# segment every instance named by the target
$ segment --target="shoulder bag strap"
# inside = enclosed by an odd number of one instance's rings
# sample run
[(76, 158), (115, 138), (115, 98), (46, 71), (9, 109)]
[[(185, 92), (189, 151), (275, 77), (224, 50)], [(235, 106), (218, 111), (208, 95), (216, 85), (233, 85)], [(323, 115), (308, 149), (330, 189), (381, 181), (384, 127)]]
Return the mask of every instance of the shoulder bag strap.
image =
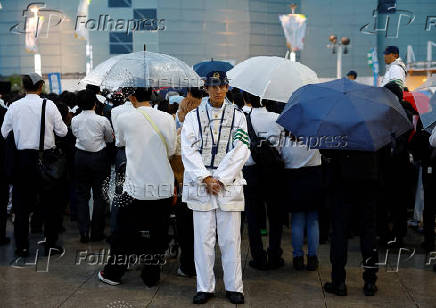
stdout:
[(252, 125), (251, 116), (251, 112), (246, 115), (247, 121), (247, 126), (248, 132), (250, 139), (256, 142), (256, 144), (259, 140), (258, 136), (256, 134)]
[(44, 146), (45, 128), (45, 119), (46, 103), (46, 99), (44, 99), (42, 105), (41, 118), (40, 137), (39, 147), (39, 151), (41, 154), (44, 150)]
[(157, 126), (153, 121), (149, 115), (149, 114), (142, 110), (138, 108), (137, 111), (138, 111), (142, 114), (151, 125), (154, 130), (159, 136), (162, 142), (165, 146), (167, 154), (167, 156), (169, 152), (168, 148), (168, 145), (164, 137)]

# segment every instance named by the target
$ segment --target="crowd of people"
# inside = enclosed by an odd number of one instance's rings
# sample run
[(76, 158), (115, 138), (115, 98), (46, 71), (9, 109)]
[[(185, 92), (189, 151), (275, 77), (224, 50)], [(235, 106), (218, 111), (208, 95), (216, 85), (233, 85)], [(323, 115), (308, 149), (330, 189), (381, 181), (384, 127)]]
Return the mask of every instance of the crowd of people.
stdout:
[[(239, 89), (230, 89), (225, 71), (213, 71), (206, 76), (204, 88), (189, 88), (179, 92), (147, 88), (122, 88), (112, 92), (93, 85), (75, 93), (65, 91), (60, 95), (43, 93), (44, 81), (37, 73), (23, 75), (24, 96), (18, 97), (8, 96), (0, 108), (1, 124), (0, 245), (8, 245), (11, 239), (6, 236), (9, 196), (11, 192), (16, 258), (11, 266), (23, 266), (29, 254), (29, 232), (44, 232), (45, 254), (62, 254), (66, 251), (58, 242), (65, 213), (78, 224), (78, 240), (83, 243), (107, 240), (111, 248), (110, 260), (97, 276), (101, 281), (114, 286), (120, 284), (132, 256), (139, 257), (143, 266), (141, 277), (148, 288), (158, 284), (169, 241), (170, 212), (176, 215), (177, 238), (181, 251), (177, 275), (197, 278), (197, 292), (192, 300), (196, 304), (206, 303), (215, 293), (214, 261), (216, 240), (220, 246), (226, 295), (233, 304), (244, 304), (241, 258), (241, 232), (247, 224), (251, 258), (248, 266), (261, 271), (276, 270), (285, 264), (281, 247), (283, 226), (291, 226), (292, 243), (293, 267), (297, 270), (316, 271), (319, 265), (318, 250), (320, 243), (331, 242), (332, 280), (324, 285), (325, 291), (341, 296), (347, 295), (346, 271), (348, 239), (360, 235), (365, 296), (376, 294), (378, 247), (402, 247), (407, 230), (408, 209), (414, 209), (419, 170), (421, 166), (425, 195), (423, 248), (428, 252), (435, 249), (435, 178), (432, 172), (435, 162), (436, 134), (423, 131), (417, 110), (403, 98), (406, 71), (399, 58), (398, 48), (391, 46), (385, 50), (385, 62), (389, 65), (382, 84), (395, 95), (416, 127), (377, 152), (318, 150), (296, 142), (296, 137), (276, 123), (285, 104), (266, 100)], [(108, 197), (108, 182), (112, 178), (115, 185), (113, 197)], [(56, 172), (52, 180), (46, 178), (53, 167)], [(110, 234), (104, 232), (109, 214)], [(262, 238), (268, 235), (268, 247), (264, 247)], [(355, 79), (358, 75), (353, 71), (348, 74)]]

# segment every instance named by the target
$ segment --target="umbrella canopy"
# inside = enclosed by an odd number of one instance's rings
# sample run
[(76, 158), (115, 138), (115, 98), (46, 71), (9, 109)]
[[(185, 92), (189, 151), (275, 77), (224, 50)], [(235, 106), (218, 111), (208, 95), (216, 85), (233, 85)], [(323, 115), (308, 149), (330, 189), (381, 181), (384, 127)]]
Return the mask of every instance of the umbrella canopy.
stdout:
[(215, 71), (222, 71), (226, 72), (233, 68), (233, 65), (227, 62), (210, 60), (212, 61), (207, 61), (198, 63), (193, 66), (194, 71), (200, 76), (202, 77), (206, 77), (208, 73)]
[(278, 57), (259, 56), (248, 59), (240, 63), (227, 73), (231, 86), (239, 88), (245, 91), (262, 98), (286, 103), (289, 99), (294, 91), (303, 86), (312, 83), (319, 83), (318, 78), (316, 73), (306, 66), (298, 62), (291, 62), (290, 60)]
[(198, 74), (193, 71), (187, 64), (178, 59), (165, 54), (154, 53), (152, 52), (142, 51), (129, 54), (121, 55), (109, 59), (97, 66), (95, 70), (85, 77), (82, 81), (110, 89), (117, 89), (121, 87), (151, 87), (155, 88), (164, 87), (198, 87), (202, 86), (203, 82)]
[(79, 82), (82, 84), (91, 84), (96, 86), (100, 86), (103, 80), (103, 77), (109, 72), (112, 67), (123, 55), (119, 55), (112, 57), (96, 66), (89, 74), (85, 76), (86, 77)]
[(436, 125), (436, 94), (434, 94), (431, 98), (429, 102), (429, 108), (427, 113), (420, 115), (424, 128), (425, 129), (429, 132), (432, 132), (433, 129)]
[(404, 100), (410, 103), (417, 112), (421, 115), (429, 112), (430, 110), (430, 103), (429, 105), (430, 98), (426, 95), (422, 93), (418, 92), (404, 92), (403, 95), (403, 100)]
[(344, 78), (338, 80), (305, 86), (296, 91), (290, 99), (283, 112), (276, 122), (288, 130), (299, 140), (307, 143), (311, 148), (343, 150), (376, 151), (391, 142), (393, 135), (397, 137), (413, 128), (412, 124), (409, 120), (397, 97), (385, 88), (367, 86)]

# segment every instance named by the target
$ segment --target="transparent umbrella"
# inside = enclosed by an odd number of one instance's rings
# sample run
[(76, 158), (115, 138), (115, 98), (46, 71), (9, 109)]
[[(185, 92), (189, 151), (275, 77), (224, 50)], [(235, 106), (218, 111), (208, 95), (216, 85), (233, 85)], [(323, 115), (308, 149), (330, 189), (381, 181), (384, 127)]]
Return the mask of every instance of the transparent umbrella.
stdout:
[(169, 55), (144, 51), (132, 53), (113, 57), (100, 64), (87, 76), (81, 82), (94, 84), (112, 90), (122, 87), (151, 87), (155, 88), (164, 87), (172, 87), (176, 88), (183, 87), (199, 87), (203, 85), (203, 82), (198, 74), (192, 68), (182, 61)]
[(286, 58), (264, 56), (260, 56), (248, 59), (236, 65), (234, 68), (227, 72), (227, 75), (231, 86), (239, 88), (254, 95), (261, 97), (263, 99), (267, 99), (287, 103), (293, 92), (302, 86), (312, 83), (319, 83), (318, 78), (316, 73), (306, 66), (298, 62), (292, 62)]
[(96, 66), (85, 78), (80, 81), (81, 84), (90, 84), (98, 86), (100, 86), (103, 80), (103, 78), (118, 60), (125, 55), (117, 55), (119, 56), (114, 56)]

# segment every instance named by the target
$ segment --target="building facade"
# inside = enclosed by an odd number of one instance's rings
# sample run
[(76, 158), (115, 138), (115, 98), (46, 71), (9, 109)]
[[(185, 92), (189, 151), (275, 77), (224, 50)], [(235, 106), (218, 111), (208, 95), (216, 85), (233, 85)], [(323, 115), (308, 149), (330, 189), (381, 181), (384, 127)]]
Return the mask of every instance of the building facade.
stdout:
[[(148, 51), (165, 53), (176, 57), (191, 65), (208, 59), (225, 60), (235, 64), (250, 57), (261, 55), (284, 56), (286, 52), (285, 40), (278, 16), (290, 12), (289, 2), (297, 2), (297, 11), (306, 15), (308, 19), (304, 50), (298, 53), (298, 59), (316, 71), (320, 77), (336, 77), (336, 56), (326, 47), (329, 35), (345, 36), (351, 38), (351, 44), (343, 58), (343, 72), (354, 69), (362, 76), (372, 76), (368, 66), (367, 55), (370, 48), (377, 47), (383, 73), (382, 49), (388, 45), (398, 45), (404, 58), (408, 44), (413, 46), (417, 61), (425, 60), (427, 53), (427, 41), (436, 39), (436, 23), (429, 27), (428, 16), (436, 16), (436, 0), (382, 0), (395, 3), (396, 10), (378, 14), (378, 0), (301, 0), (297, 1), (281, 0), (91, 0), (86, 21), (93, 19), (95, 23), (89, 21), (89, 43), (93, 51), (86, 56), (86, 41), (74, 38), (79, 0), (46, 0), (44, 10), (44, 25), (54, 25), (54, 21), (50, 19), (50, 10), (60, 11), (65, 17), (62, 23), (51, 27), (37, 40), (42, 66), (42, 73), (59, 72), (64, 76), (85, 74), (86, 63), (92, 61), (94, 66), (114, 55), (143, 50), (145, 45)], [(10, 30), (15, 25), (22, 26), (28, 13), (25, 8), (35, 1), (0, 0), (0, 75), (20, 74), (34, 70), (34, 56), (25, 51), (25, 35)], [(116, 30), (116, 20), (145, 19), (152, 21), (129, 35)], [(413, 20), (409, 25), (407, 18), (401, 15), (413, 14)], [(389, 16), (388, 31), (382, 30)], [(106, 27), (95, 27), (105, 19)]]

